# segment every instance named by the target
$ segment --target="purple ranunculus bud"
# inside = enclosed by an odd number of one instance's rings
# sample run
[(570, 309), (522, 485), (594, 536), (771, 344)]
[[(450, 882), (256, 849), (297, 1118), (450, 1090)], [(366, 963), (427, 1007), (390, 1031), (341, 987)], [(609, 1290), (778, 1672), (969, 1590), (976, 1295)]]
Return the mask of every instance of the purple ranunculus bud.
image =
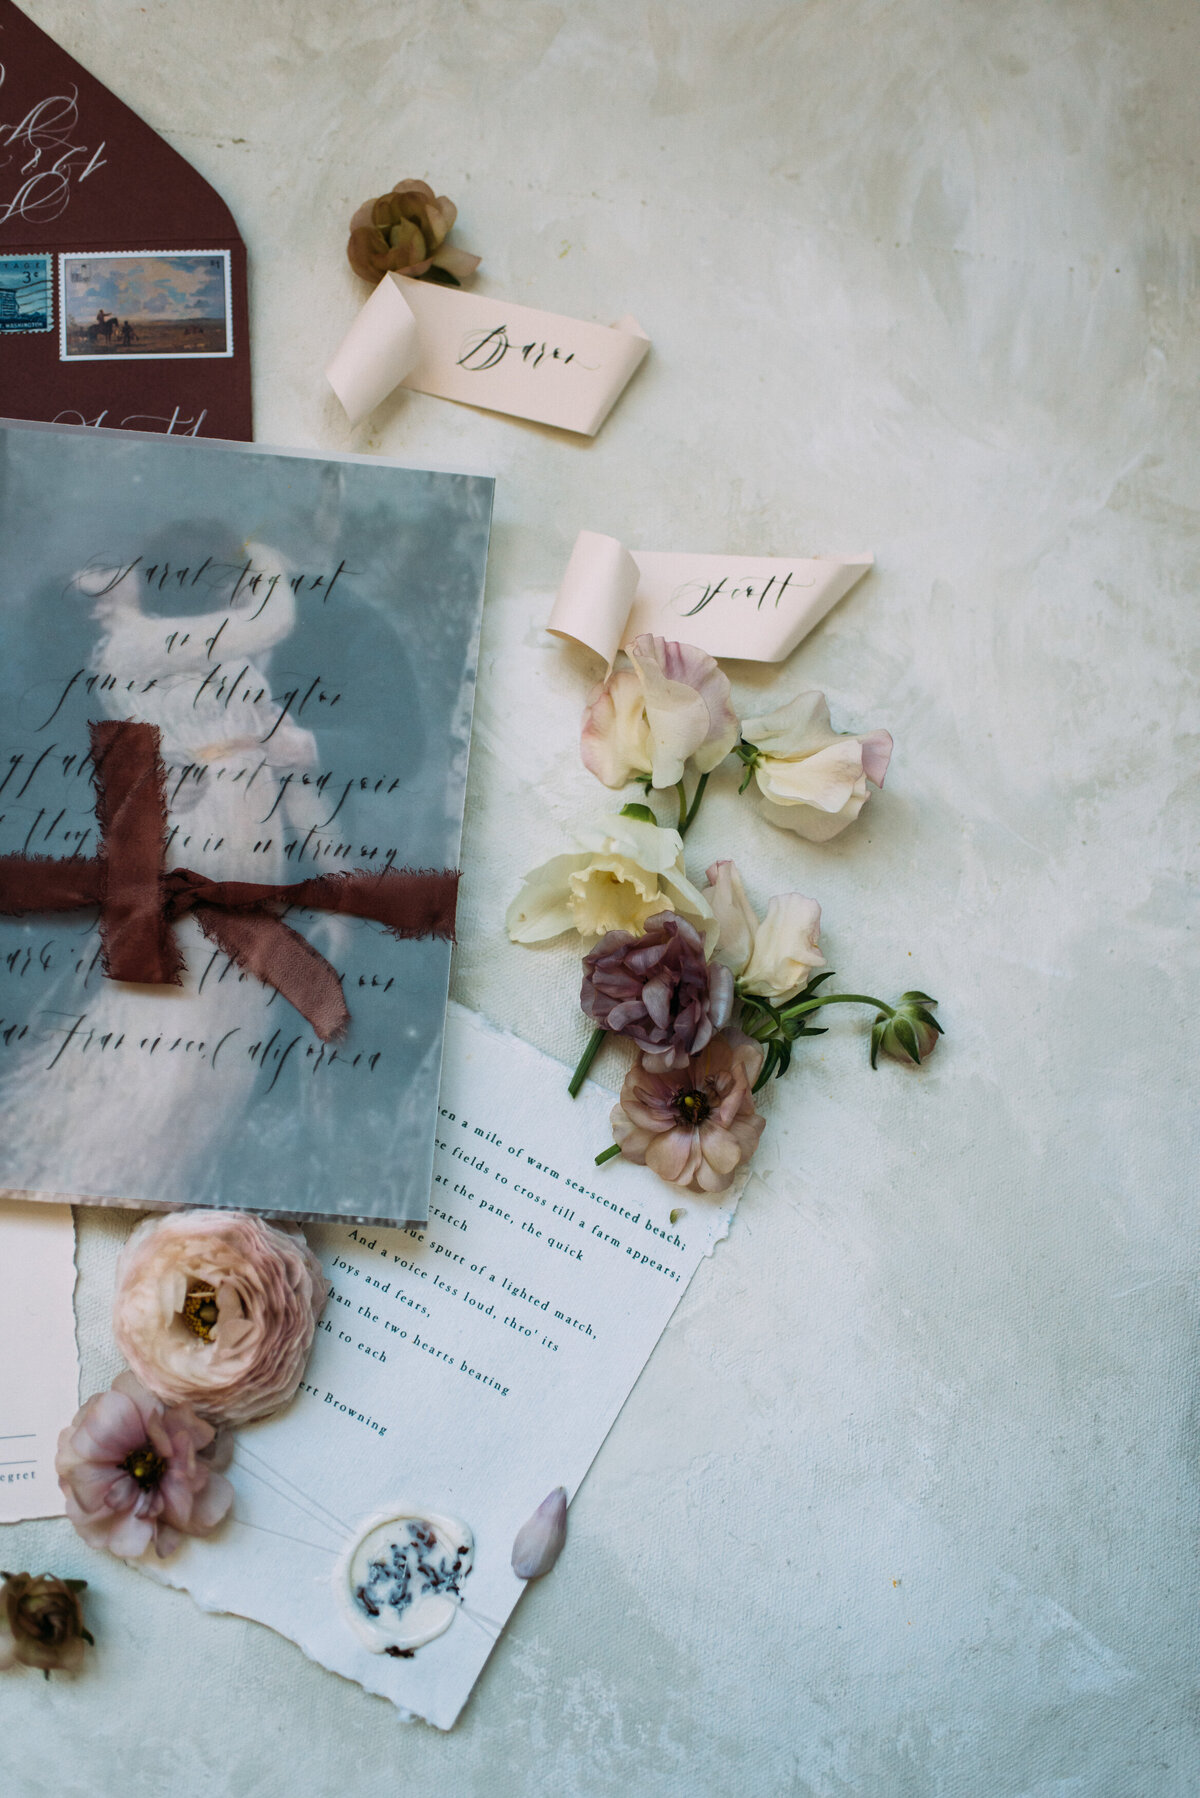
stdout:
[(611, 930), (585, 958), (581, 1000), (583, 1011), (605, 1030), (629, 1037), (643, 1052), (644, 1066), (654, 1072), (684, 1067), (730, 1019), (734, 999), (733, 976), (722, 964), (706, 962), (703, 938), (686, 919), (670, 911), (649, 917), (642, 935)]

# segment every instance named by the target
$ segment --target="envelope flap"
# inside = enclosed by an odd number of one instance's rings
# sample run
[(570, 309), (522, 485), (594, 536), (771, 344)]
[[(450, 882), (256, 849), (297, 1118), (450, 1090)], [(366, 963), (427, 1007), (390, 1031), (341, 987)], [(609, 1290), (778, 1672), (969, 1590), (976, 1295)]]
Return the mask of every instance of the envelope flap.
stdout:
[(237, 228), (226, 205), (204, 178), (148, 125), (20, 11), (12, 0), (0, 0), (0, 250), (45, 249), (48, 237), (83, 248), (124, 244), (146, 249), (180, 242), (184, 235), (200, 246), (237, 240)]

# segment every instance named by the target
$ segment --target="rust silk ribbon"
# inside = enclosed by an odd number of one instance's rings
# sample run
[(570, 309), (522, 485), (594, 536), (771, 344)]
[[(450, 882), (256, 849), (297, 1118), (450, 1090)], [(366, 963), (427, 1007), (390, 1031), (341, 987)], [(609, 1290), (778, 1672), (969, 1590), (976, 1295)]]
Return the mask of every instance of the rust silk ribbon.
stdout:
[(215, 881), (186, 868), (167, 870), (164, 862), (167, 825), (166, 787), (158, 727), (127, 721), (106, 721), (90, 725), (101, 848), (97, 857), (55, 859), (23, 855), (0, 856), (0, 914), (12, 916), (99, 907), (103, 970), (113, 980), (160, 985), (182, 985), (183, 960), (170, 926), (190, 911), (207, 937), (242, 969), (276, 990), (302, 1014), (323, 1042), (342, 1037), (351, 1018), (338, 976), (328, 961), (301, 935), (283, 922), (281, 913), (294, 906), (369, 919), (399, 938), (436, 937), (453, 941), (458, 871), (386, 869), (329, 874), (291, 884)]

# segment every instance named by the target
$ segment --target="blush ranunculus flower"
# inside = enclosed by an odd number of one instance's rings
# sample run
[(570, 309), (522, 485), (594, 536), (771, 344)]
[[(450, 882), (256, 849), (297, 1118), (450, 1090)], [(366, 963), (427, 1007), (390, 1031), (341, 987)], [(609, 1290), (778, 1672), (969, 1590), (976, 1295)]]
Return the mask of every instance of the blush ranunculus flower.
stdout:
[(766, 1121), (755, 1108), (750, 1088), (764, 1061), (762, 1047), (735, 1032), (713, 1038), (706, 1048), (682, 1068), (658, 1072), (648, 1070), (641, 1058), (626, 1075), (619, 1101), (611, 1114), (614, 1137), (624, 1159), (647, 1166), (666, 1182), (695, 1193), (726, 1192), (740, 1167), (753, 1156)]
[(128, 1239), (118, 1263), (113, 1322), (117, 1345), (142, 1383), (167, 1404), (186, 1404), (216, 1423), (242, 1424), (269, 1414), (288, 1402), (298, 1385), (328, 1289), (320, 1264), (298, 1229), (230, 1210), (184, 1211), (142, 1221)]
[(748, 749), (756, 753), (748, 758), (761, 794), (763, 814), (773, 822), (817, 843), (832, 839), (857, 818), (869, 795), (868, 781), (882, 787), (894, 743), (889, 732), (880, 730), (861, 735), (833, 732), (826, 697), (817, 690), (801, 693), (775, 711), (743, 721), (742, 734)]
[(599, 819), (597, 827), (576, 832), (578, 850), (554, 857), (526, 875), (523, 886), (507, 911), (506, 925), (512, 941), (527, 944), (548, 940), (572, 929), (588, 942), (616, 929), (640, 935), (650, 917), (667, 909), (693, 921), (710, 944), (717, 932), (711, 908), (686, 875), (680, 833), (636, 818), (617, 815)]
[(731, 1018), (734, 994), (733, 978), (725, 965), (707, 962), (703, 938), (687, 920), (669, 911), (650, 918), (641, 936), (622, 931), (609, 931), (585, 958), (580, 1007), (603, 1029), (626, 1036), (641, 1048), (643, 1066), (652, 1071), (685, 1066)]
[(233, 1487), (214, 1466), (224, 1446), (214, 1429), (188, 1406), (168, 1407), (147, 1391), (131, 1372), (119, 1376), (109, 1391), (93, 1395), (59, 1437), (55, 1465), (68, 1519), (89, 1546), (106, 1549), (122, 1558), (137, 1559), (152, 1547), (161, 1559), (172, 1553), (185, 1535), (208, 1536), (231, 1509)]
[(826, 964), (819, 946), (821, 908), (817, 902), (797, 892), (772, 897), (761, 923), (750, 903), (735, 863), (726, 859), (708, 867), (704, 892), (720, 925), (716, 956), (736, 977), (739, 990), (780, 1003), (794, 998), (807, 984), (814, 972)]
[(376, 284), (389, 272), (414, 277), (427, 276), (435, 267), (452, 278), (451, 284), (458, 285), (478, 268), (480, 257), (447, 245), (445, 240), (458, 215), (454, 203), (421, 180), (409, 179), (397, 183), (391, 192), (364, 203), (352, 217), (347, 252), (352, 269), (362, 278)]
[(583, 764), (606, 786), (619, 789), (638, 776), (649, 776), (655, 789), (677, 785), (689, 760), (701, 774), (712, 771), (738, 742), (739, 723), (730, 703), (731, 683), (710, 655), (691, 645), (643, 633), (625, 648), (632, 666), (616, 670), (588, 696), (580, 741)]

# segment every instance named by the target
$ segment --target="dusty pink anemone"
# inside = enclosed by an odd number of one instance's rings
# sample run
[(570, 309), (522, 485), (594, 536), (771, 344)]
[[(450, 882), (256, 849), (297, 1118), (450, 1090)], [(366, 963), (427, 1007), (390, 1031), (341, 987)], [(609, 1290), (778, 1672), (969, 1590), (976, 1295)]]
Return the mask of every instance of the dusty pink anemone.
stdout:
[(650, 917), (642, 934), (609, 931), (585, 957), (580, 1006), (602, 1028), (628, 1037), (642, 1048), (644, 1066), (653, 1070), (685, 1066), (731, 1018), (734, 994), (734, 979), (727, 966), (706, 962), (704, 940), (689, 921), (669, 911)]
[(184, 1535), (203, 1536), (212, 1532), (230, 1510), (234, 1495), (232, 1486), (213, 1466), (225, 1444), (219, 1444), (214, 1429), (186, 1406), (166, 1407), (130, 1374), (119, 1375), (111, 1390), (91, 1397), (59, 1437), (55, 1464), (69, 1520), (87, 1544), (129, 1559), (141, 1557), (152, 1547), (160, 1558), (173, 1553)]
[(212, 1210), (180, 1212), (143, 1221), (129, 1237), (118, 1262), (113, 1321), (117, 1345), (144, 1386), (169, 1404), (187, 1404), (212, 1421), (238, 1425), (266, 1415), (290, 1401), (299, 1383), (328, 1289), (321, 1267), (297, 1227), (273, 1225), (250, 1214)]
[(719, 1193), (727, 1190), (739, 1168), (753, 1156), (766, 1121), (755, 1110), (750, 1088), (762, 1065), (762, 1047), (733, 1032), (730, 1038), (716, 1037), (681, 1069), (653, 1072), (641, 1060), (627, 1073), (618, 1103), (611, 1115), (614, 1136), (624, 1158), (647, 1166), (668, 1183), (696, 1193)]

